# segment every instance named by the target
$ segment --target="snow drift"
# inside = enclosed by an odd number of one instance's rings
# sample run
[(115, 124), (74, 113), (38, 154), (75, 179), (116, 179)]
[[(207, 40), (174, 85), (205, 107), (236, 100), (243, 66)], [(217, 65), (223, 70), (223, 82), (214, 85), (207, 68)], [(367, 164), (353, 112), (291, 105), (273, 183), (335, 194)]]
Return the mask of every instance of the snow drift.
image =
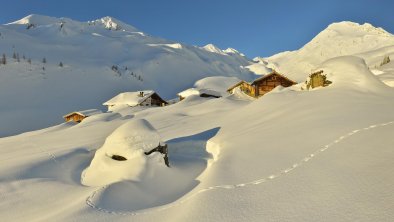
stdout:
[[(161, 155), (153, 154), (148, 158), (144, 153), (158, 146), (161, 142), (160, 137), (156, 130), (151, 126), (149, 122), (143, 119), (138, 120), (131, 120), (118, 128), (107, 138), (103, 146), (99, 149), (97, 151), (90, 165), (83, 173), (81, 177), (81, 183), (88, 186), (101, 186), (123, 180), (139, 180), (139, 176), (144, 169), (147, 161), (152, 161), (159, 162), (160, 156)], [(124, 158), (124, 161), (119, 161), (114, 157), (120, 157)]]

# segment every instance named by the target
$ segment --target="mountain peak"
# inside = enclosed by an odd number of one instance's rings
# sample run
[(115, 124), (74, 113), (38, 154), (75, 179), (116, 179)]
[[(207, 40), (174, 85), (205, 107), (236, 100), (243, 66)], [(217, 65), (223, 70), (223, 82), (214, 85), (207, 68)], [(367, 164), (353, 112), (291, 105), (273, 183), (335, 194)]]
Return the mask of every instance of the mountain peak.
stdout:
[[(8, 25), (30, 25), (34, 26), (49, 25), (67, 22), (68, 23), (72, 23), (78, 26), (83, 26), (87, 24), (85, 22), (75, 21), (71, 19), (67, 18), (59, 18), (42, 15), (35, 14), (31, 14), (21, 19), (7, 24)], [(102, 25), (105, 29), (112, 30), (124, 30), (133, 32), (137, 32), (139, 30), (134, 27), (114, 18), (109, 16), (105, 16), (105, 17), (88, 22), (86, 22), (90, 25)]]
[(223, 55), (238, 55), (243, 57), (246, 56), (242, 53), (233, 48), (228, 48), (224, 50), (221, 49), (215, 45), (210, 43), (202, 47), (201, 48), (207, 51)]
[(19, 20), (9, 23), (7, 24), (17, 24), (21, 25), (32, 24), (39, 24), (41, 25), (52, 24), (60, 21), (60, 19), (53, 17), (42, 15), (35, 14), (31, 14)]
[(236, 54), (242, 56), (246, 56), (242, 53), (241, 53), (237, 50), (233, 48), (228, 48), (225, 50), (223, 50), (224, 53), (229, 54)]
[(213, 44), (209, 43), (211, 44), (208, 44), (202, 47), (202, 49), (203, 49), (210, 52), (221, 54), (225, 54), (222, 50)]
[(391, 34), (386, 31), (382, 28), (373, 26), (369, 23), (360, 24), (355, 22), (347, 21), (341, 21), (343, 22), (338, 22), (330, 24), (324, 31), (329, 32), (335, 32), (342, 35), (355, 36), (374, 35), (387, 36), (391, 36)]
[(109, 16), (106, 16), (104, 17), (95, 21), (103, 24), (106, 29), (113, 30), (123, 30), (132, 31), (136, 31), (138, 30), (134, 27), (123, 22), (119, 20)]

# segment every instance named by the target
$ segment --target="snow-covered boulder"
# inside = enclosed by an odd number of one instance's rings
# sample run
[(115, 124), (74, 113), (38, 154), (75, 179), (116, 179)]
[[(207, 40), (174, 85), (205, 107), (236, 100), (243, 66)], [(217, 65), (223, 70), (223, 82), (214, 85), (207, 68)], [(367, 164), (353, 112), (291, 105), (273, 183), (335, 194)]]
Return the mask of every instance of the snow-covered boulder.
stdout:
[[(111, 135), (107, 137), (103, 146), (97, 150), (95, 155), (89, 167), (84, 170), (81, 176), (81, 183), (87, 186), (101, 186), (124, 180), (131, 180), (138, 181), (139, 177), (148, 163), (148, 161), (161, 162), (162, 158), (160, 154), (154, 153), (148, 156), (143, 153), (149, 151), (160, 144), (164, 144), (161, 140), (159, 135), (152, 125), (147, 120), (141, 119), (132, 120), (122, 125), (114, 131)], [(165, 167), (164, 163), (159, 165)]]

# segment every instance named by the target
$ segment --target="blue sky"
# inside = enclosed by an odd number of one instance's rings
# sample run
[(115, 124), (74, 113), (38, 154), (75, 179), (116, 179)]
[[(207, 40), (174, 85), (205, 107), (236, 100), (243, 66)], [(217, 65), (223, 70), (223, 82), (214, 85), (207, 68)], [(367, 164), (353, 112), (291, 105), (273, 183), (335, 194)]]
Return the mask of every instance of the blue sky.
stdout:
[(244, 53), (249, 57), (262, 56), (269, 56), (282, 51), (298, 49), (331, 23), (341, 21), (352, 21), (360, 23), (368, 22), (376, 26), (381, 27), (394, 34), (394, 0), (327, 0), (323, 1), (317, 0), (273, 0), (269, 1), (257, 0), (104, 0), (93, 1), (83, 0), (0, 0), (0, 23), (4, 24), (21, 18), (29, 14), (40, 14), (57, 17), (68, 17), (76, 20), (85, 21), (103, 17), (109, 15), (132, 25), (149, 34), (189, 44), (202, 46), (211, 42), (221, 48), (232, 47)]

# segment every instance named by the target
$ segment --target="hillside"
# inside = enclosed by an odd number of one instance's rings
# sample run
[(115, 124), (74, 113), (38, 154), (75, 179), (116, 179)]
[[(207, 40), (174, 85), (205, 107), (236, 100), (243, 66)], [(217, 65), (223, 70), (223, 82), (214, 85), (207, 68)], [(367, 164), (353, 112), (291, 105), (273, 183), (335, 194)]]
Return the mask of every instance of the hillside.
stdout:
[(359, 56), (365, 60), (369, 67), (374, 68), (378, 67), (385, 56), (389, 56), (394, 57), (394, 36), (381, 28), (377, 28), (367, 23), (361, 25), (357, 23), (349, 22), (339, 22), (330, 25), (300, 49), (295, 51), (291, 51), (280, 53), (264, 59), (266, 63), (270, 64), (289, 76), (298, 81), (303, 81), (308, 74), (319, 66), (323, 62), (329, 59), (340, 56), (353, 55)]
[(166, 99), (176, 98), (176, 93), (192, 86), (196, 80), (210, 76), (231, 76), (243, 79), (253, 79), (253, 73), (243, 67), (252, 64), (250, 60), (241, 53), (233, 49), (221, 50), (214, 46), (208, 47), (197, 47), (171, 41), (149, 35), (132, 26), (110, 17), (106, 17), (88, 22), (81, 22), (65, 18), (56, 18), (38, 15), (30, 15), (20, 20), (0, 26), (0, 56), (5, 53), (7, 65), (0, 65), (0, 101), (7, 101), (0, 111), (0, 137), (49, 126), (62, 121), (61, 116), (71, 111), (93, 108), (102, 108), (101, 103), (121, 92), (148, 89), (155, 90)]
[[(258, 99), (244, 99), (235, 95), (228, 95), (221, 98), (205, 98), (191, 96), (174, 105), (156, 108), (126, 108), (110, 113), (104, 113), (89, 117), (78, 124), (66, 123), (40, 130), (0, 139), (1, 154), (0, 177), (1, 202), (4, 207), (0, 215), (3, 221), (187, 221), (319, 221), (323, 218), (327, 221), (392, 221), (394, 217), (393, 211), (394, 155), (392, 133), (394, 129), (394, 90), (380, 81), (370, 70), (363, 59), (355, 56), (344, 56), (331, 59), (318, 66), (333, 82), (330, 86), (309, 91), (301, 90), (300, 85), (284, 88), (279, 87)], [(147, 156), (143, 154), (159, 143), (168, 145), (170, 168), (164, 164), (163, 156), (157, 153)], [(195, 83), (195, 87), (221, 85), (214, 82), (230, 82), (234, 79), (222, 77), (205, 79)], [(114, 154), (126, 158), (121, 162), (113, 159)]]

